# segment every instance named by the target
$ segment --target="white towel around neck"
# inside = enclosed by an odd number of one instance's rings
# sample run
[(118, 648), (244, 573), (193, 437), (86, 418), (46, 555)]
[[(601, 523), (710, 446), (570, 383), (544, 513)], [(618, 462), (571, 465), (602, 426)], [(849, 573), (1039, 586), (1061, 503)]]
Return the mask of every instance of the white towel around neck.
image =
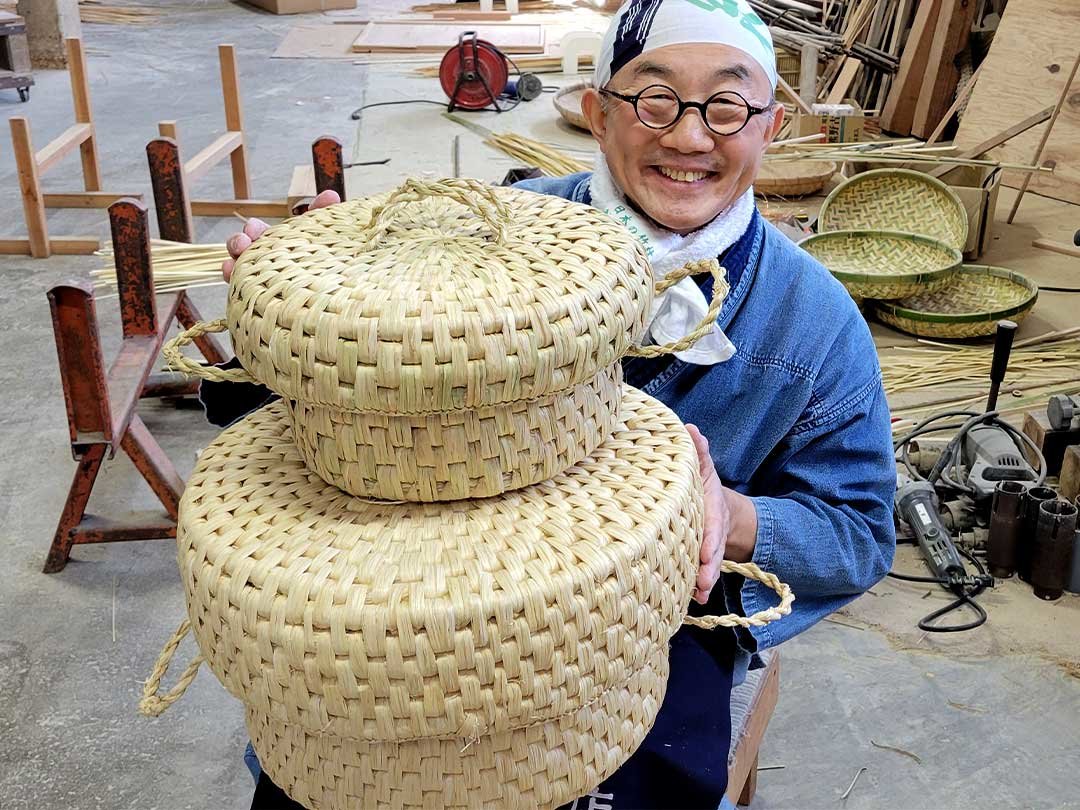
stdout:
[[(602, 152), (598, 152), (590, 185), (592, 204), (622, 224), (644, 244), (657, 280), (693, 261), (716, 259), (745, 233), (754, 213), (753, 190), (749, 189), (705, 227), (684, 236), (658, 227), (633, 209), (615, 183)], [(662, 344), (677, 341), (693, 331), (709, 311), (709, 303), (697, 283), (689, 276), (654, 298), (646, 335), (646, 343)], [(715, 322), (713, 329), (687, 350), (676, 352), (676, 357), (685, 362), (700, 365), (712, 365), (727, 360), (735, 354), (736, 348)], [(727, 283), (713, 291), (717, 294), (726, 295)]]

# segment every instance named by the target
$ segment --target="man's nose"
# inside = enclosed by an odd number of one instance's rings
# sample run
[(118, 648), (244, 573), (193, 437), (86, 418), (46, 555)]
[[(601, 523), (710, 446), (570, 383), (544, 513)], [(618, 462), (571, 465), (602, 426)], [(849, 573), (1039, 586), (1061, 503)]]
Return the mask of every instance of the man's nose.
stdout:
[(661, 145), (684, 153), (710, 152), (716, 147), (712, 134), (706, 126), (699, 112), (695, 109), (687, 109), (676, 124), (664, 132), (660, 139)]

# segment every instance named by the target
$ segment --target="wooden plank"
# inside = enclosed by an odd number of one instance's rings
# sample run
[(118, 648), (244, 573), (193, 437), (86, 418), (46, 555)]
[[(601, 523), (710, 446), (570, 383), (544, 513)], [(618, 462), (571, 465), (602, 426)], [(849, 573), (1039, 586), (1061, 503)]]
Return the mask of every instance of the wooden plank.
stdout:
[(974, 87), (979, 75), (979, 69), (976, 69), (964, 86), (957, 94), (953, 103), (944, 114), (938, 124), (930, 135), (926, 140), (927, 145), (931, 145), (937, 142), (946, 127), (952, 118), (968, 99)]
[(1032, 241), (1032, 246), (1036, 248), (1053, 252), (1076, 258), (1080, 258), (1080, 247), (1057, 241), (1041, 238), (1039, 238)]
[[(1049, 107), (989, 137), (970, 148), (964, 150), (957, 156), (965, 159), (977, 158), (1019, 136), (1049, 119), (1053, 111), (1053, 107)], [(940, 177), (952, 170), (955, 166), (947, 164), (934, 169), (928, 173), (932, 176)]]
[(234, 194), (237, 199), (247, 199), (251, 196), (246, 157), (246, 150), (242, 138), (243, 129), (242, 110), (240, 102), (238, 73), (234, 45), (222, 43), (219, 47), (219, 61), (227, 130), (241, 133), (241, 143), (230, 155)]
[(977, 5), (975, 0), (942, 0), (942, 5), (928, 55), (925, 79), (916, 104), (911, 133), (917, 137), (926, 138), (948, 109), (959, 82), (960, 75), (955, 63), (956, 56), (966, 47)]
[(1073, 445), (1066, 448), (1059, 477), (1059, 490), (1062, 498), (1071, 502), (1080, 494), (1080, 446)]
[[(986, 133), (998, 130), (1011, 121), (1055, 103), (1064, 88), (1069, 69), (1080, 48), (1080, 20), (1076, 3), (1057, 0), (1009, 0), (955, 139), (962, 149), (982, 139)], [(1075, 90), (1068, 96), (1043, 153), (1043, 164), (1055, 166), (1054, 173), (1041, 173), (1031, 179), (1030, 191), (1074, 203), (1080, 203), (1080, 93)], [(991, 157), (1004, 162), (1028, 163), (1036, 149), (1042, 132), (1031, 132), (1014, 139), (993, 152)], [(1025, 178), (1022, 173), (1007, 171), (1002, 177), (1006, 186), (1019, 187)]]
[(193, 216), (222, 217), (231, 217), (235, 211), (245, 217), (256, 217), (285, 218), (291, 215), (291, 209), (286, 200), (270, 200), (237, 199), (216, 201), (208, 200), (194, 200), (190, 203)]
[(30, 254), (36, 258), (47, 258), (50, 254), (50, 250), (44, 206), (40, 185), (38, 163), (34, 155), (28, 120), (22, 117), (16, 116), (9, 120), (13, 149), (17, 166), (25, 220), (27, 228)]
[(777, 82), (778, 88), (782, 90), (795, 104), (800, 110), (806, 114), (812, 114), (812, 107), (797, 93), (790, 86), (782, 77), (777, 76)]
[(749, 709), (749, 715), (743, 735), (736, 749), (735, 759), (729, 769), (728, 792), (726, 797), (733, 802), (738, 800), (748, 779), (751, 767), (755, 767), (762, 740), (778, 701), (780, 669), (778, 653), (774, 651), (753, 701)]
[[(65, 255), (90, 255), (101, 249), (100, 240), (90, 237), (55, 237), (49, 240), (50, 254)], [(28, 256), (33, 255), (30, 239), (0, 239), (0, 255), (21, 255)]]
[(917, 5), (916, 15), (901, 58), (899, 70), (894, 79), (884, 108), (881, 115), (881, 126), (883, 130), (903, 135), (910, 134), (915, 112), (918, 96), (921, 91), (933, 39), (934, 28), (937, 24), (942, 0), (923, 0)]
[(826, 98), (825, 103), (830, 104), (841, 104), (847, 96), (863, 62), (854, 57), (846, 56), (838, 76)]
[(80, 145), (82, 169), (85, 190), (92, 192), (101, 190), (101, 181), (98, 156), (94, 134), (93, 119), (85, 56), (80, 38), (69, 38), (64, 41), (67, 49), (69, 71), (76, 122), (87, 124), (90, 128), (90, 134)]
[(809, 113), (809, 106), (817, 101), (817, 81), (820, 56), (820, 49), (812, 43), (803, 43), (800, 52), (800, 66), (799, 89), (800, 98), (805, 104), (805, 111)]
[[(356, 39), (351, 47), (354, 52), (410, 52), (414, 53), (443, 52), (457, 43), (461, 28), (438, 20), (420, 21), (372, 20)], [(539, 24), (507, 23), (487, 23), (468, 27), (475, 31), (478, 37), (509, 53), (543, 53), (545, 40), (543, 26)]]
[(131, 199), (142, 200), (143, 195), (139, 193), (120, 193), (95, 191), (91, 192), (43, 193), (44, 203), (47, 208), (64, 208), (97, 209), (107, 208), (115, 202), (121, 199)]
[(194, 182), (227, 156), (235, 149), (242, 145), (243, 139), (241, 132), (228, 132), (223, 134), (197, 154), (183, 166), (186, 182)]
[(176, 120), (160, 121), (158, 125), (159, 136), (170, 138), (175, 141), (178, 141), (178, 126)]
[(314, 166), (310, 163), (294, 166), (286, 198), (290, 210), (299, 202), (310, 197), (314, 197), (317, 193)]
[(437, 11), (432, 13), (432, 18), (438, 20), (461, 21), (496, 22), (508, 21), (512, 19), (512, 14), (508, 11), (494, 11), (487, 13), (476, 11), (449, 11), (439, 12)]
[[(1043, 132), (1031, 161), (1032, 165), (1040, 165), (1043, 152), (1068, 96), (1080, 65), (1080, 53), (1078, 53), (1062, 91), (1055, 105), (1052, 115)], [(1031, 174), (1028, 174), (1024, 179), (1006, 221), (1008, 224), (1012, 224), (1024, 195), (1028, 188), (1031, 181)]]
[(78, 123), (70, 127), (59, 136), (44, 147), (35, 155), (35, 159), (39, 175), (45, 173), (68, 154), (92, 136), (92, 126), (85, 123)]

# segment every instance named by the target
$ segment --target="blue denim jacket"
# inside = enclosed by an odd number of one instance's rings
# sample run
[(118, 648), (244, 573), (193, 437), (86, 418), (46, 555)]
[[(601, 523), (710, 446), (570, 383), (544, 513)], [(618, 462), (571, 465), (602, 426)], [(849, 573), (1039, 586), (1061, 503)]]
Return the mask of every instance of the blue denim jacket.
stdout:
[[(875, 347), (865, 321), (845, 289), (825, 268), (756, 213), (746, 233), (721, 259), (732, 287), (717, 320), (738, 350), (732, 359), (708, 368), (665, 359), (652, 374), (634, 366), (637, 359), (625, 363), (627, 381), (667, 404), (685, 421), (695, 423), (708, 439), (718, 474), (725, 485), (753, 498), (759, 524), (753, 561), (789, 584), (797, 597), (790, 617), (737, 636), (745, 653), (777, 644), (806, 629), (871, 587), (889, 571), (896, 546), (892, 512), (895, 477), (889, 415)], [(776, 602), (775, 594), (761, 584), (727, 574), (704, 612), (735, 610), (748, 615)], [(524, 180), (518, 187), (589, 204), (588, 172), (565, 177)], [(748, 657), (736, 662), (736, 684)]]

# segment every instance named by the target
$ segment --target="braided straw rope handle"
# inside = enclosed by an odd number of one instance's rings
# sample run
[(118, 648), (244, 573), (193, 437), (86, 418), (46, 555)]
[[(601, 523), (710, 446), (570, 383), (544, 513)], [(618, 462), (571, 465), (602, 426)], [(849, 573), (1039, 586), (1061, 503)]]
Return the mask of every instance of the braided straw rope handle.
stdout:
[[(775, 591), (780, 597), (780, 603), (747, 617), (732, 614), (697, 617), (684, 616), (682, 624), (711, 630), (717, 627), (760, 627), (790, 614), (794, 595), (788, 585), (782, 582), (774, 575), (764, 571), (753, 563), (740, 563), (724, 560), (720, 567), (721, 573), (738, 573), (746, 578), (761, 582)], [(143, 694), (138, 706), (140, 713), (151, 718), (159, 716), (181, 697), (194, 679), (205, 659), (203, 655), (198, 655), (190, 662), (176, 685), (165, 694), (159, 696), (161, 682), (181, 641), (191, 630), (190, 621), (186, 618), (163, 648), (150, 676), (144, 684)]]
[(369, 225), (368, 245), (372, 245), (388, 232), (394, 222), (394, 216), (408, 204), (429, 197), (440, 197), (450, 199), (469, 209), (489, 226), (497, 242), (502, 243), (509, 241), (512, 216), (508, 207), (488, 185), (480, 181), (465, 178), (431, 181), (409, 178), (382, 203), (372, 210)]
[[(656, 284), (656, 295), (660, 294), (688, 276), (707, 271), (712, 274), (714, 281), (712, 301), (706, 315), (693, 331), (682, 339), (669, 344), (630, 348), (627, 355), (651, 358), (686, 350), (711, 331), (728, 290), (725, 270), (715, 258), (691, 262), (666, 276)], [(180, 349), (203, 335), (227, 331), (227, 320), (221, 319), (213, 321), (197, 323), (163, 345), (162, 352), (170, 368), (189, 375), (217, 382), (238, 382), (259, 384), (244, 368), (225, 369), (205, 365), (185, 356)]]

